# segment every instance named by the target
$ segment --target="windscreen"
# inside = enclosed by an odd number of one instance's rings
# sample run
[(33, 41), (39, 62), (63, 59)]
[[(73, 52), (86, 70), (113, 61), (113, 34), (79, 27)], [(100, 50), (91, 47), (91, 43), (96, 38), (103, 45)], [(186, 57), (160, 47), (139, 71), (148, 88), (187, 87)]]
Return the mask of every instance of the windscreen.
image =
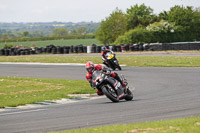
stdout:
[(96, 79), (100, 74), (101, 76), (102, 70), (98, 70), (100, 71), (94, 71), (92, 75), (92, 80), (96, 80)]

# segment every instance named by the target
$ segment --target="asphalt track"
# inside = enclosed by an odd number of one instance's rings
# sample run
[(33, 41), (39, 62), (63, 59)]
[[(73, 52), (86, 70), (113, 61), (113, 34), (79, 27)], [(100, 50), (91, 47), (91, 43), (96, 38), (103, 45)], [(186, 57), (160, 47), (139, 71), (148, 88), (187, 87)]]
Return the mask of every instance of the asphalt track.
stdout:
[[(135, 87), (134, 96), (134, 100), (128, 102), (122, 101), (118, 103), (113, 103), (104, 96), (96, 99), (88, 100), (84, 100), (74, 103), (51, 105), (38, 108), (24, 109), (12, 110), (0, 112), (0, 133), (35, 132), (57, 131), (73, 129), (116, 124), (122, 124), (139, 122), (161, 120), (194, 116), (200, 116), (200, 68), (182, 68), (178, 67), (174, 68), (164, 67), (163, 68), (157, 67), (122, 67), (123, 71), (115, 71), (120, 74), (123, 74), (127, 77), (130, 88)], [(0, 76), (24, 77), (43, 78), (72, 79), (85, 80), (85, 70), (84, 66), (49, 65), (29, 65), (17, 64), (13, 65), (9, 64), (0, 64)]]

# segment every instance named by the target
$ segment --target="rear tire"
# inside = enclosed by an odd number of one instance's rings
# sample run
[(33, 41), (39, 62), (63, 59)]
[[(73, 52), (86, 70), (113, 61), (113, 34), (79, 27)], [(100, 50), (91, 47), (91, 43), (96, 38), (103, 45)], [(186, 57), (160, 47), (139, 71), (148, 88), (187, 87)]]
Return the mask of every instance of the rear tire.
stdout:
[(113, 102), (119, 102), (119, 99), (117, 99), (117, 95), (115, 96), (114, 96), (109, 88), (105, 86), (102, 87), (102, 91), (106, 96), (106, 97), (112, 101)]
[(116, 59), (115, 66), (116, 64), (116, 68), (119, 68), (117, 69), (122, 70), (117, 60)]
[(125, 98), (126, 101), (131, 101), (133, 99), (133, 95), (131, 91), (130, 91), (128, 88), (126, 93), (127, 95)]

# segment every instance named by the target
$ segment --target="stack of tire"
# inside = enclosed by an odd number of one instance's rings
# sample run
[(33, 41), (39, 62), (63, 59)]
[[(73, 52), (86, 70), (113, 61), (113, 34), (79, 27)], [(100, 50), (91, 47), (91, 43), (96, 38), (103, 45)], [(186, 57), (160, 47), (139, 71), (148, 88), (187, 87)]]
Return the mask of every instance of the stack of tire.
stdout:
[(162, 43), (153, 43), (149, 44), (144, 44), (144, 50), (147, 51), (162, 51), (163, 50), (163, 46)]
[[(97, 46), (96, 44), (92, 44), (89, 46), (83, 46), (82, 44), (74, 46), (73, 45), (69, 46), (56, 46), (52, 44), (49, 45), (45, 47), (39, 47), (41, 48), (35, 47), (34, 49), (26, 48), (12, 48), (0, 49), (0, 55), (9, 56), (23, 55), (38, 54), (46, 53), (53, 54), (60, 54), (79, 53), (101, 53), (101, 50), (102, 46)], [(110, 49), (115, 52), (132, 51), (154, 51), (173, 50), (200, 50), (200, 44), (199, 42), (197, 43), (155, 43), (145, 44), (141, 43), (137, 44), (131, 44), (111, 45), (105, 45), (106, 48)]]
[(75, 46), (71, 45), (73, 46), (67, 46), (63, 49), (67, 49), (66, 50), (68, 49), (69, 53), (87, 53), (87, 47), (82, 45), (82, 44)]
[(141, 44), (127, 44), (121, 45), (121, 49), (123, 49), (125, 51), (144, 51), (143, 43), (139, 43)]
[(36, 54), (35, 53), (32, 49), (24, 49), (12, 48), (8, 48), (6, 49), (1, 49), (0, 51), (0, 55), (9, 56), (24, 55)]
[(95, 44), (91, 44), (91, 45), (86, 47), (87, 49), (87, 53), (101, 53), (101, 47), (103, 46), (98, 46)]

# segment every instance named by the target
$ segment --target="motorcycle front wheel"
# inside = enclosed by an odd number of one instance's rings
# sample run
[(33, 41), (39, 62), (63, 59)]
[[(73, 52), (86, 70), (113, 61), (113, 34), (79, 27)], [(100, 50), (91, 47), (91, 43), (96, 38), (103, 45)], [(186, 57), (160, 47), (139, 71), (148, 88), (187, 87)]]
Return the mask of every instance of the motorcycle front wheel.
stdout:
[(117, 58), (115, 62), (114, 61), (116, 68), (118, 68), (120, 70), (122, 70), (117, 60)]
[(113, 102), (119, 102), (119, 99), (118, 99), (115, 91), (111, 88), (104, 86), (102, 87), (102, 91), (106, 96), (106, 97), (112, 101)]
[(133, 95), (131, 91), (130, 91), (128, 88), (126, 92), (127, 96), (125, 98), (126, 101), (131, 101), (133, 99)]
[(122, 70), (120, 66), (119, 67), (119, 63), (117, 67), (119, 70)]

